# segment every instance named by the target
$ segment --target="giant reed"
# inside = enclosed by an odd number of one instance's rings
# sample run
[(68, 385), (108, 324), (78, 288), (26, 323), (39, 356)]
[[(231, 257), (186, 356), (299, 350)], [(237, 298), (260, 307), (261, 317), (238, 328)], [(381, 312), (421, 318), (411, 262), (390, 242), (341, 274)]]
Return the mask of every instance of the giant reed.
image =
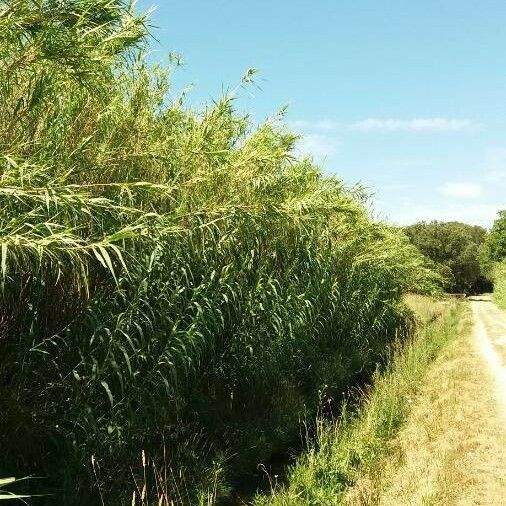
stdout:
[(361, 190), (347, 189), (340, 180), (323, 175), (310, 159), (294, 156), (296, 139), (277, 118), (256, 127), (235, 109), (234, 96), (227, 95), (199, 112), (185, 105), (184, 95), (172, 95), (170, 79), (177, 57), (165, 68), (149, 66), (143, 55), (147, 46), (146, 19), (120, 0), (0, 0), (0, 252), (1, 266), (0, 355), (0, 438), (1, 442), (0, 475), (45, 475), (41, 487), (58, 494), (61, 504), (92, 504), (99, 488), (109, 504), (125, 500), (121, 494), (133, 483), (130, 473), (142, 450), (171, 469), (170, 489), (175, 501), (190, 502), (210, 487), (216, 488), (216, 469), (221, 470), (217, 496), (227, 494), (227, 484), (297, 437), (301, 417), (314, 414), (322, 397), (344, 390), (362, 370), (372, 367), (389, 341), (411, 325), (400, 296), (409, 288), (430, 288), (435, 280), (418, 254), (399, 231), (368, 218)]

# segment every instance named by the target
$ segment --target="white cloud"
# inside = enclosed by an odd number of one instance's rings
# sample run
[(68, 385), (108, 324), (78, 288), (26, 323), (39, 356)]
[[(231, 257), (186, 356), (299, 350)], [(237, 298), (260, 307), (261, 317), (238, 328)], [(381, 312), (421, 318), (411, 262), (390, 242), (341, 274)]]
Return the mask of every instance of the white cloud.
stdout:
[(440, 193), (448, 197), (463, 199), (475, 199), (480, 197), (483, 195), (484, 191), (483, 187), (479, 184), (472, 182), (458, 182), (454, 183), (447, 183), (442, 186), (438, 189)]
[(288, 123), (288, 126), (301, 134), (301, 139), (297, 142), (296, 153), (300, 156), (305, 156), (309, 155), (320, 161), (336, 153), (341, 145), (341, 138), (337, 135), (340, 125), (338, 122), (328, 119), (316, 120), (318, 121), (295, 120)]
[(393, 183), (389, 184), (384, 184), (377, 187), (378, 191), (383, 192), (396, 192), (403, 191), (409, 188), (409, 185), (405, 183)]
[(301, 155), (311, 155), (317, 158), (325, 158), (334, 154), (337, 152), (341, 144), (340, 139), (334, 136), (314, 133), (303, 135), (297, 144), (297, 148), (296, 151)]
[(401, 209), (396, 213), (392, 213), (391, 218), (397, 223), (404, 225), (414, 223), (421, 220), (428, 221), (434, 220), (443, 221), (456, 221), (483, 226), (487, 228), (491, 227), (497, 216), (498, 209), (503, 208), (499, 202), (494, 204), (461, 205), (449, 206), (418, 206)]
[(296, 120), (288, 122), (289, 126), (298, 131), (310, 131), (308, 132), (317, 131), (324, 131), (326, 132), (335, 130), (339, 128), (339, 123), (333, 120), (327, 119), (323, 119), (316, 121)]
[[(456, 221), (483, 226), (487, 228), (491, 227), (496, 217), (499, 209), (506, 209), (506, 201), (504, 195), (501, 191), (497, 191), (480, 180), (479, 184), (475, 181), (449, 183), (440, 187), (437, 193), (422, 190), (417, 192), (416, 187), (412, 186), (401, 191), (397, 197), (386, 191), (384, 187), (380, 187), (382, 191), (375, 200), (376, 208), (382, 217), (397, 224), (405, 225), (421, 221)], [(486, 195), (486, 199), (478, 197)]]
[(314, 121), (300, 120), (289, 121), (288, 125), (296, 131), (305, 132), (315, 132), (326, 133), (340, 130), (343, 131), (347, 129), (358, 131), (363, 133), (378, 132), (444, 132), (467, 131), (477, 130), (484, 125), (465, 119), (457, 119), (438, 117), (431, 118), (422, 118), (402, 119), (386, 118), (388, 119), (369, 118), (348, 124), (339, 122), (331, 119), (323, 119)]
[(384, 119), (370, 118), (356, 122), (350, 125), (352, 129), (365, 133), (374, 132), (395, 132), (399, 131), (410, 132), (450, 132), (475, 129), (481, 126), (469, 120), (462, 120), (446, 118), (435, 118), (417, 118), (405, 120), (395, 119)]

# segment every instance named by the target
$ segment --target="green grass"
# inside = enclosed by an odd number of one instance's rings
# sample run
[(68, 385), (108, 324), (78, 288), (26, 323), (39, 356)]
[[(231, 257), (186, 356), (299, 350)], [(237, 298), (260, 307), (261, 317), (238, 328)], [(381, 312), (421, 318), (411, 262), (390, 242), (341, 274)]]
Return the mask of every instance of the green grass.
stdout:
[(437, 278), (401, 231), (369, 219), (363, 190), (346, 187), (339, 179), (324, 176), (312, 160), (295, 157), (296, 138), (278, 116), (257, 127), (235, 109), (234, 95), (254, 77), (250, 69), (234, 91), (197, 111), (185, 105), (185, 99), (170, 88), (170, 79), (179, 59), (172, 55), (168, 68), (150, 67), (143, 56), (147, 46), (145, 19), (120, 0), (78, 0), (71, 2), (0, 1), (0, 346), (0, 475), (42, 475), (48, 478), (32, 486), (58, 494), (57, 503), (97, 504), (99, 489), (107, 504), (124, 503), (138, 457), (144, 450), (167, 477), (167, 494), (178, 503), (193, 503), (210, 489), (217, 498), (226, 496), (233, 482), (297, 438), (301, 417), (315, 415), (322, 397), (347, 389), (363, 371), (370, 370), (395, 336), (408, 334), (412, 323), (401, 296), (408, 289), (431, 290)]
[(500, 308), (506, 309), (506, 264), (499, 264), (496, 268), (494, 274), (494, 300)]
[(435, 359), (458, 334), (457, 328), (464, 309), (462, 304), (451, 303), (447, 306), (440, 305), (441, 314), (437, 316), (432, 309), (434, 304), (418, 300), (416, 306), (425, 317), (426, 323), (409, 341), (394, 348), (386, 371), (377, 373), (358, 410), (343, 406), (343, 413), (338, 423), (320, 421), (315, 445), (305, 452), (290, 471), (287, 486), (275, 488), (271, 496), (258, 496), (254, 504), (260, 506), (335, 505), (344, 503), (347, 492), (359, 479), (372, 471), (389, 452), (389, 443), (396, 436), (406, 420), (425, 374)]

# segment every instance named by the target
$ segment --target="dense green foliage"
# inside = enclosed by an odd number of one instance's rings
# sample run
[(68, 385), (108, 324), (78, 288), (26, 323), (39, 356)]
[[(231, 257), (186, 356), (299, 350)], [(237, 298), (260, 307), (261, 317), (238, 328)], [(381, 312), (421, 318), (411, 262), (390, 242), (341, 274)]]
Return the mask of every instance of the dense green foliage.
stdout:
[[(394, 348), (391, 359), (386, 370), (376, 375), (370, 389), (362, 401), (358, 410), (345, 409), (338, 423), (321, 421), (315, 443), (298, 460), (289, 471), (288, 485), (277, 487), (272, 495), (256, 497), (255, 504), (259, 506), (312, 506), (349, 504), (345, 495), (357, 482), (382, 465), (382, 460), (389, 455), (393, 448), (391, 443), (405, 424), (411, 411), (413, 399), (418, 395), (427, 372), (434, 362), (457, 336), (463, 313), (463, 306), (453, 302), (442, 311), (426, 311), (428, 320), (409, 342), (398, 348)], [(356, 500), (356, 504), (374, 504), (377, 497), (364, 495)]]
[(482, 227), (456, 222), (434, 222), (421, 222), (404, 228), (405, 232), (415, 246), (427, 257), (433, 262), (435, 268), (446, 280), (446, 287), (448, 291), (455, 293), (479, 293), (490, 289), (490, 283), (484, 275), (480, 261), (480, 251), (486, 236), (486, 230)]
[(506, 210), (498, 212), (498, 217), (495, 221), (493, 226), (485, 241), (484, 249), (487, 260), (494, 262), (500, 262), (506, 259)]
[(506, 211), (500, 211), (496, 220), (491, 230), (487, 235), (486, 239), (481, 251), (481, 257), (482, 267), (489, 275), (493, 279), (494, 287), (494, 298), (499, 306), (506, 309)]
[(224, 482), (239, 476), (298, 436), (301, 416), (314, 413), (321, 398), (346, 388), (381, 356), (387, 342), (408, 329), (411, 321), (400, 299), (405, 289), (431, 287), (434, 279), (420, 255), (400, 231), (370, 221), (357, 191), (347, 190), (339, 180), (323, 176), (310, 160), (296, 160), (293, 155), (295, 139), (276, 118), (254, 129), (247, 118), (235, 113), (233, 97), (227, 96), (199, 113), (185, 107), (183, 98), (170, 94), (170, 72), (145, 65), (142, 55), (145, 22), (120, 0), (0, 1), (0, 399), (0, 475), (48, 475), (48, 480), (35, 482), (58, 495), (58, 504), (97, 504), (97, 484), (109, 505), (121, 501), (133, 491), (131, 470), (143, 449), (167, 470), (171, 500), (196, 503), (197, 494)]

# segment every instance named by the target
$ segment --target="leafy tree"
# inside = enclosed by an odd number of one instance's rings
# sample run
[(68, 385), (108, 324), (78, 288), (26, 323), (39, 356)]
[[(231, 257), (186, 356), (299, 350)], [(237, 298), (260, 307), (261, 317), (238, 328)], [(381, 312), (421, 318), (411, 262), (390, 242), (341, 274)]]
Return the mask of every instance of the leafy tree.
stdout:
[(506, 307), (506, 210), (503, 210), (498, 213), (498, 217), (495, 222), (490, 232), (487, 236), (480, 252), (480, 259), (482, 266), (482, 270), (493, 280), (494, 288), (494, 300), (502, 307)]
[(430, 222), (420, 222), (405, 228), (405, 232), (413, 244), (427, 257), (434, 263), (436, 268), (446, 279), (446, 288), (453, 293), (463, 292), (468, 293), (487, 291), (490, 287), (490, 283), (483, 274), (480, 262), (480, 250), (485, 240), (486, 232), (484, 228), (457, 222), (443, 222), (434, 221)]
[(491, 262), (499, 262), (506, 259), (506, 210), (503, 210), (498, 213), (498, 217), (495, 222), (489, 234), (487, 235), (484, 246), (484, 255), (486, 259)]

